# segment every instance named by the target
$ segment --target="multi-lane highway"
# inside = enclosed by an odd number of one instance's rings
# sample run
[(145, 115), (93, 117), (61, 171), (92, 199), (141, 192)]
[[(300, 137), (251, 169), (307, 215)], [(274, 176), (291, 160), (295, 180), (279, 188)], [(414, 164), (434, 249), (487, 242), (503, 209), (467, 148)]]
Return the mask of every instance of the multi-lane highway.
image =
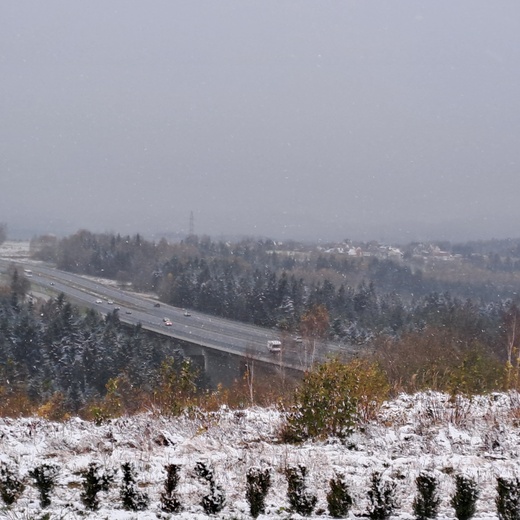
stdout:
[[(139, 323), (145, 329), (205, 347), (295, 369), (303, 369), (309, 366), (313, 359), (320, 360), (331, 354), (347, 354), (346, 347), (324, 342), (314, 347), (311, 341), (305, 340), (301, 342), (290, 336), (281, 336), (280, 332), (182, 309), (160, 303), (151, 295), (142, 294), (120, 289), (115, 283), (105, 280), (81, 276), (58, 270), (43, 264), (16, 261), (21, 271), (30, 269), (29, 278), (34, 292), (55, 293), (63, 293), (73, 302), (81, 306), (93, 308), (105, 314), (117, 308), (121, 321), (131, 324)], [(280, 353), (269, 352), (266, 345), (269, 340), (282, 340), (282, 349)], [(10, 261), (0, 260), (0, 270), (5, 271)], [(167, 326), (167, 320), (172, 324)]]

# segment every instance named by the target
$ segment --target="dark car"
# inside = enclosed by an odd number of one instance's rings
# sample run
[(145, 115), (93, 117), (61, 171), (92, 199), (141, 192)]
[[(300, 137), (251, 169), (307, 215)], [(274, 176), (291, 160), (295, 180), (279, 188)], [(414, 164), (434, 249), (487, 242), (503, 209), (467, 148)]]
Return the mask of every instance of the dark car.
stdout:
[(155, 303), (154, 306), (155, 307), (157, 308), (160, 307), (160, 303)]

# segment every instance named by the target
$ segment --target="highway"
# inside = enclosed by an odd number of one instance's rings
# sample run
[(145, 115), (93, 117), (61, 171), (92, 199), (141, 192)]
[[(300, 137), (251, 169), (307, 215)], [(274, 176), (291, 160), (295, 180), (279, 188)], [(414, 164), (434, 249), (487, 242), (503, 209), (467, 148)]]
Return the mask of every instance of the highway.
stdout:
[[(154, 296), (123, 290), (112, 281), (78, 275), (58, 270), (45, 264), (23, 261), (15, 261), (20, 271), (29, 270), (28, 276), (34, 293), (55, 294), (64, 293), (70, 301), (82, 307), (93, 308), (104, 314), (112, 311), (118, 306), (120, 321), (130, 324), (140, 324), (144, 329), (198, 345), (276, 365), (303, 371), (315, 360), (324, 360), (328, 355), (347, 354), (346, 347), (330, 343), (319, 343), (314, 349), (310, 340), (296, 341), (293, 337), (281, 334), (277, 331), (212, 316), (189, 310), (189, 316), (185, 315), (186, 310), (160, 303)], [(278, 353), (268, 352), (267, 347), (267, 340), (282, 340), (282, 350)], [(0, 260), (0, 271), (5, 271), (11, 261)], [(171, 320), (171, 327), (165, 324), (165, 319)]]

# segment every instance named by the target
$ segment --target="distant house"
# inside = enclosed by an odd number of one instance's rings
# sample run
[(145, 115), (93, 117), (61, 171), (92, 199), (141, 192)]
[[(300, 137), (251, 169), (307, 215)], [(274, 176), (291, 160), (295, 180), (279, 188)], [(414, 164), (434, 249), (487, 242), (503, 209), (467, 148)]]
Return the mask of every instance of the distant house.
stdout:
[(432, 257), (446, 260), (451, 259), (451, 253), (442, 250), (437, 246), (432, 246), (431, 255)]

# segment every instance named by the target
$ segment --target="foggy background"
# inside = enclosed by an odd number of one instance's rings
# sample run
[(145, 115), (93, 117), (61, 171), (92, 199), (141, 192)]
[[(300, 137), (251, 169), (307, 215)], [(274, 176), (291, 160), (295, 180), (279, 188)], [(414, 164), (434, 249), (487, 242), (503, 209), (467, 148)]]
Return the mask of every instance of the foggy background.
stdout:
[(7, 222), (10, 237), (26, 237), (47, 232), (61, 234), (83, 229), (152, 235), (187, 233), (192, 210), (195, 233), (216, 236), (244, 235), (317, 240), (353, 238), (403, 242), (415, 239), (470, 239), (520, 236), (520, 2), (479, 0), (402, 0), (398, 2), (278, 0), (155, 0), (151, 1), (5, 0), (0, 5), (0, 222)]

